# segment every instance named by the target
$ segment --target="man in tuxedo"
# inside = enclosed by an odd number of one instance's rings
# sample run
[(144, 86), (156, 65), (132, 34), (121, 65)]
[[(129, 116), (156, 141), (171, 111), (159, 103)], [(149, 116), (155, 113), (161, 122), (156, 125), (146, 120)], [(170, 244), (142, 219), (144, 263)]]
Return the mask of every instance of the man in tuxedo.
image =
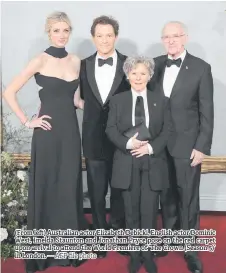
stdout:
[[(201, 59), (189, 54), (185, 48), (187, 40), (187, 30), (183, 23), (179, 22), (170, 22), (165, 25), (162, 32), (162, 41), (168, 54), (155, 58), (155, 74), (151, 84), (159, 83), (165, 96), (170, 98), (171, 117), (172, 121), (172, 127), (168, 141), (168, 158), (170, 177), (170, 188), (164, 191), (161, 195), (161, 204), (164, 228), (171, 229), (199, 229), (199, 215), (200, 211), (199, 202), (199, 192), (201, 168), (201, 164), (205, 155), (210, 155), (212, 141), (214, 116), (213, 101), (213, 82), (210, 65)], [(202, 272), (202, 265), (197, 256), (197, 252), (191, 251), (186, 253), (185, 257), (189, 270), (194, 273), (198, 273)]]
[[(83, 151), (86, 163), (88, 189), (91, 205), (94, 229), (106, 229), (110, 227), (115, 229), (124, 228), (125, 223), (124, 216), (124, 209), (121, 191), (117, 189), (111, 189), (110, 205), (111, 209), (110, 221), (107, 225), (106, 218), (105, 199), (111, 177), (112, 169), (112, 159), (114, 150), (114, 146), (108, 139), (105, 132), (109, 109), (109, 102), (112, 96), (129, 89), (129, 85), (126, 79), (122, 69), (126, 57), (120, 53), (115, 49), (115, 43), (117, 39), (119, 30), (119, 25), (117, 21), (110, 17), (102, 16), (95, 19), (91, 28), (91, 32), (94, 43), (97, 49), (96, 53), (81, 61), (80, 78), (80, 89), (81, 97), (84, 101), (83, 129), (82, 136)], [(99, 253), (99, 257), (104, 257), (107, 253)]]

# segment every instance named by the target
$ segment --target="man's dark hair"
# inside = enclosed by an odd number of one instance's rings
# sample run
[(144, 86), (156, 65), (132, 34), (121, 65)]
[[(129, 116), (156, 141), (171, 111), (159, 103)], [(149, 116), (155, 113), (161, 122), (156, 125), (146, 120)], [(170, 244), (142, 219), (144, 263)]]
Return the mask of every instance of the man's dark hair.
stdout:
[(118, 36), (119, 29), (119, 25), (117, 21), (112, 17), (103, 15), (104, 16), (102, 16), (95, 18), (91, 27), (91, 32), (92, 36), (95, 36), (95, 31), (96, 25), (100, 24), (105, 25), (110, 25), (112, 26), (114, 30), (115, 36)]

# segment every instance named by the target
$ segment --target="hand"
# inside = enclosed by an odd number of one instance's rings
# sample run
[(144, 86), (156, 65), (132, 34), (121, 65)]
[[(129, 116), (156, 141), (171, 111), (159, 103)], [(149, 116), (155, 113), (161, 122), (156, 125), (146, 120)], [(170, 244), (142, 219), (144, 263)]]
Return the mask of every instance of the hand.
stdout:
[(79, 105), (79, 109), (84, 110), (84, 105), (85, 101), (81, 99)]
[(191, 167), (194, 167), (198, 165), (199, 164), (201, 164), (204, 158), (204, 154), (202, 152), (196, 151), (198, 150), (193, 149), (190, 159), (194, 159), (193, 160), (191, 164)]
[(137, 133), (131, 138), (132, 140), (132, 149), (137, 149), (146, 144), (147, 143), (149, 142), (147, 141), (140, 141), (136, 139), (138, 135), (138, 133)]
[(137, 158), (147, 154), (149, 155), (149, 152), (148, 145), (146, 144), (140, 147), (141, 148), (131, 150), (131, 152), (132, 156), (136, 156)]
[(44, 119), (44, 118), (51, 119), (51, 117), (47, 115), (44, 115), (38, 118), (36, 118), (30, 121), (29, 126), (29, 128), (35, 128), (39, 127), (43, 129), (44, 130), (51, 130), (52, 127), (51, 126), (49, 122), (45, 120)]

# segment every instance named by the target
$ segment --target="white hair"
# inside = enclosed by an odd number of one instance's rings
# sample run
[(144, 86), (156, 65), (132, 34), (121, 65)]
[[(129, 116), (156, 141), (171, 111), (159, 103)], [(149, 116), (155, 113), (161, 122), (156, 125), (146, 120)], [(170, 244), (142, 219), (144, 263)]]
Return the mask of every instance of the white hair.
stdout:
[(127, 58), (124, 63), (123, 67), (123, 71), (127, 77), (131, 70), (135, 68), (137, 64), (144, 64), (148, 70), (150, 77), (152, 77), (154, 73), (154, 70), (155, 64), (153, 59), (149, 57), (143, 56), (136, 56), (132, 57), (127, 57)]
[(188, 35), (188, 31), (187, 26), (183, 23), (179, 21), (170, 21), (168, 22), (164, 25), (164, 26), (162, 30), (162, 34), (163, 36), (164, 29), (165, 29), (167, 25), (171, 24), (175, 24), (180, 25), (180, 26), (182, 29), (184, 33), (184, 34)]

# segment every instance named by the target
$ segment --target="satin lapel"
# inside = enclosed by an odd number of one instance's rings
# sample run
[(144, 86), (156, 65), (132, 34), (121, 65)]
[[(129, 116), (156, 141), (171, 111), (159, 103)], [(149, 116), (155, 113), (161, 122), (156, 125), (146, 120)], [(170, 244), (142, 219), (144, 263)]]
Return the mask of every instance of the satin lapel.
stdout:
[(156, 104), (154, 95), (153, 91), (151, 91), (147, 90), (147, 99), (149, 115), (149, 130), (152, 137), (155, 135), (154, 130), (154, 123), (156, 119), (156, 113), (158, 105)]
[(173, 86), (170, 98), (174, 97), (177, 93), (179, 90), (183, 89), (183, 86), (186, 81), (186, 78), (188, 74), (189, 68), (189, 53), (186, 53), (186, 55), (181, 67), (180, 71), (179, 72), (175, 82)]
[(159, 88), (160, 86), (160, 91), (164, 93), (162, 94), (165, 94), (163, 85), (165, 70), (165, 61), (162, 65), (160, 77), (159, 84), (160, 82)]
[(132, 93), (133, 92), (130, 91), (126, 92), (126, 96), (125, 96), (123, 101), (122, 102), (122, 106), (120, 110), (119, 119), (119, 123), (121, 128), (123, 132), (133, 127), (132, 118), (132, 112), (133, 102)]
[(159, 66), (159, 69), (158, 67), (159, 73), (157, 70), (158, 75), (159, 74), (157, 82), (159, 83), (159, 88), (161, 93), (162, 92), (164, 94), (165, 94), (163, 86), (163, 82), (165, 73), (166, 65), (167, 55), (165, 55), (164, 58)]
[(95, 64), (96, 54), (92, 57), (86, 60), (86, 68), (87, 78), (92, 91), (98, 101), (102, 106), (103, 104), (103, 102), (100, 95), (100, 92), (99, 92), (95, 77)]
[(123, 78), (124, 74), (122, 67), (123, 67), (123, 62), (119, 56), (119, 53), (117, 56), (117, 62), (116, 71), (112, 86), (107, 98), (104, 104), (105, 104), (109, 101), (111, 97), (115, 92), (119, 86)]
[(132, 117), (133, 101), (132, 93), (130, 90), (128, 93), (128, 101), (127, 106), (128, 104), (128, 109), (127, 113), (128, 111), (129, 116), (128, 121), (129, 119), (129, 127), (127, 128), (131, 128), (133, 126)]

